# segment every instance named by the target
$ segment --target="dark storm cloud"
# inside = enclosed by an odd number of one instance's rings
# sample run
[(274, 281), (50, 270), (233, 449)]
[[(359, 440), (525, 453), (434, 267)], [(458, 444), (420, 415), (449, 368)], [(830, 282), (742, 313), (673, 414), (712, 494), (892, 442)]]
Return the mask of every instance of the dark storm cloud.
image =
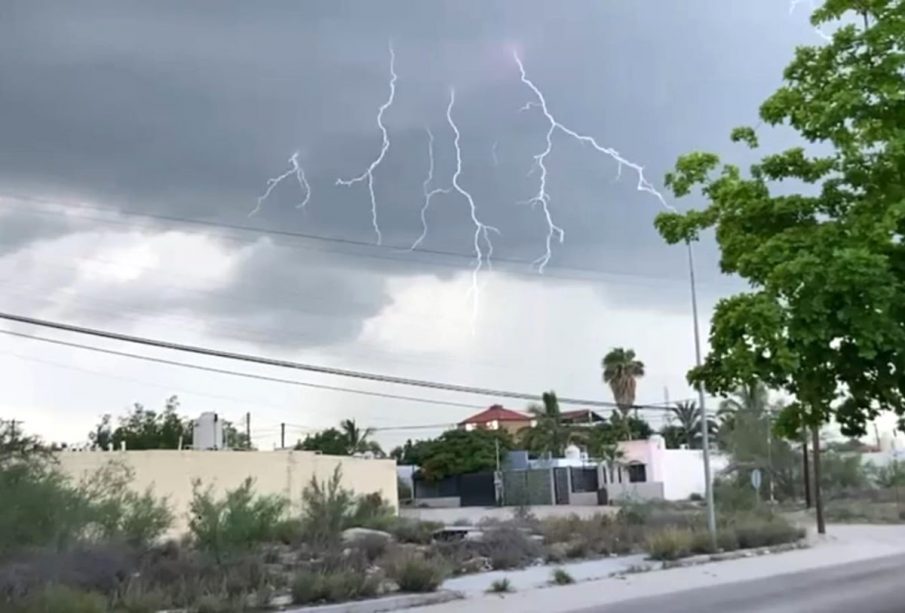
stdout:
[[(531, 78), (545, 91), (552, 111), (567, 125), (593, 136), (646, 166), (648, 179), (657, 184), (679, 154), (692, 149), (726, 150), (728, 129), (754, 119), (757, 104), (774, 88), (796, 42), (812, 40), (803, 15), (789, 18), (785, 3), (724, 0), (548, 3), (540, 0), (409, 2), (394, 1), (222, 2), (34, 2), (22, 0), (4, 3), (0, 17), (0, 187), (18, 193), (85, 198), (111, 206), (243, 224), (267, 178), (283, 171), (290, 153), (299, 150), (314, 193), (306, 211), (295, 210), (300, 195), (289, 183), (279, 188), (252, 224), (362, 240), (373, 240), (365, 186), (335, 187), (335, 179), (359, 174), (380, 149), (375, 113), (387, 94), (387, 40), (394, 40), (399, 78), (396, 104), (386, 112), (392, 147), (375, 176), (380, 222), (388, 245), (408, 245), (420, 232), (421, 183), (427, 170), (425, 125), (435, 131), (437, 152), (436, 186), (446, 186), (453, 170), (452, 136), (444, 115), (450, 84), (459, 91), (454, 115), (462, 133), (463, 185), (474, 193), (483, 221), (500, 227), (497, 254), (528, 261), (542, 254), (545, 225), (540, 211), (521, 204), (537, 190), (537, 174), (526, 176), (544, 143), (545, 120), (537, 109), (517, 111), (533, 95), (520, 81), (509, 49), (519, 49)], [(648, 276), (683, 277), (684, 255), (663, 244), (650, 224), (661, 206), (651, 196), (635, 191), (636, 178), (627, 168), (616, 183), (616, 164), (558, 133), (548, 162), (551, 209), (567, 235), (550, 264)], [(344, 265), (345, 286), (327, 294), (342, 303), (369, 302), (369, 308), (349, 311), (349, 319), (364, 318), (386, 303), (372, 272), (399, 274), (449, 271), (394, 253), (389, 259), (364, 258), (359, 265), (370, 282), (362, 284), (354, 267)], [(465, 202), (456, 195), (436, 198), (425, 248), (469, 253), (473, 230)], [(290, 253), (237, 281), (237, 295), (270, 274), (273, 291), (289, 282), (306, 287), (323, 276), (312, 260)], [(715, 249), (703, 245), (698, 254), (704, 268), (713, 270)], [(254, 316), (286, 318), (289, 311), (277, 306)], [(20, 241), (42, 233), (38, 226), (14, 232)], [(324, 325), (324, 336), (343, 332)], [(308, 278), (280, 279), (285, 273)], [(299, 326), (319, 327), (306, 319)]]

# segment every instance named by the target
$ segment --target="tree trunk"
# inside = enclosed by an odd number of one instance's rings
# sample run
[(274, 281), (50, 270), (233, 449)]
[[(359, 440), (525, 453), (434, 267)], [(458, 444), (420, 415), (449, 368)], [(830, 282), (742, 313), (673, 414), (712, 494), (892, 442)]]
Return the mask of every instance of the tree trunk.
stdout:
[(809, 464), (807, 438), (807, 432), (805, 429), (803, 432), (802, 446), (803, 466), (803, 479), (806, 508), (811, 509), (811, 482)]
[(820, 467), (820, 456), (819, 427), (813, 427), (812, 432), (813, 462), (814, 476), (814, 500), (816, 512), (817, 528), (818, 534), (825, 534), (826, 530), (824, 518), (820, 482), (821, 478)]

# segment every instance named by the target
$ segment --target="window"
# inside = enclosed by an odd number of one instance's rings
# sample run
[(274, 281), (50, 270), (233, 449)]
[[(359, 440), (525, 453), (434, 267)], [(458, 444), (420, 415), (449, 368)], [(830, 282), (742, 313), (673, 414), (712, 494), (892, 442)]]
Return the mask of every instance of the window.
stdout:
[(646, 465), (639, 463), (633, 463), (628, 465), (628, 475), (630, 483), (646, 482)]

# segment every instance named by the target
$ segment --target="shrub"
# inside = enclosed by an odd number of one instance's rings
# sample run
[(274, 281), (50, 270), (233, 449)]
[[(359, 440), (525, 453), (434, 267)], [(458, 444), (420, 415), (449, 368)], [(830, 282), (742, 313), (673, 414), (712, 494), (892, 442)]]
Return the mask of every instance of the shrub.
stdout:
[(351, 569), (343, 569), (323, 575), (325, 599), (330, 602), (343, 602), (356, 599), (376, 596), (378, 585), (377, 580), (359, 571)]
[(509, 569), (524, 566), (538, 558), (543, 557), (543, 549), (541, 545), (521, 530), (510, 526), (503, 525), (485, 531), (478, 547), (481, 554), (489, 558), (494, 569)]
[(700, 530), (692, 532), (692, 538), (691, 542), (690, 553), (695, 554), (702, 554), (715, 553), (715, 549), (712, 542), (709, 532)]
[(741, 484), (728, 480), (718, 479), (714, 481), (713, 489), (715, 504), (722, 512), (731, 512), (746, 511), (754, 509), (757, 504), (757, 495), (753, 488), (746, 482)]
[(737, 550), (739, 547), (739, 541), (734, 529), (730, 527), (726, 526), (719, 529), (717, 533), (717, 545), (718, 549), (725, 552)]
[(356, 549), (362, 552), (368, 561), (371, 562), (384, 555), (389, 545), (388, 538), (379, 534), (364, 534), (357, 538), (354, 544)]
[(346, 527), (347, 519), (353, 508), (354, 496), (350, 491), (341, 487), (341, 467), (337, 466), (331, 478), (323, 483), (317, 481), (316, 477), (312, 476), (310, 483), (302, 492), (304, 507), (302, 518), (302, 526), (306, 535), (319, 544), (324, 545), (338, 541), (342, 530)]
[(487, 591), (489, 593), (502, 594), (506, 593), (510, 593), (514, 591), (511, 584), (510, 580), (507, 578), (504, 578), (493, 581)]
[(694, 492), (693, 493), (689, 495), (689, 501), (694, 502), (701, 502), (705, 499), (704, 498), (700, 493)]
[(564, 585), (573, 584), (575, 581), (573, 577), (563, 568), (555, 568), (552, 572), (552, 583), (559, 585)]
[(101, 595), (93, 592), (86, 592), (62, 585), (50, 584), (34, 592), (20, 604), (13, 604), (10, 613), (107, 613), (106, 599)]
[(96, 532), (95, 536), (107, 540), (116, 540), (139, 546), (147, 546), (161, 537), (172, 526), (173, 516), (166, 498), (159, 498), (155, 496), (151, 487), (140, 493), (133, 491), (130, 486), (134, 479), (134, 472), (129, 466), (113, 460), (79, 484), (79, 494), (89, 502), (89, 519)]
[(200, 481), (194, 481), (193, 499), (190, 506), (190, 530), (199, 548), (213, 554), (218, 561), (222, 561), (224, 555), (247, 549), (256, 544), (276, 540), (276, 529), (286, 508), (286, 500), (276, 496), (255, 496), (253, 489), (254, 479), (248, 478), (237, 488), (226, 492), (222, 499), (215, 498), (211, 486), (202, 491)]
[(410, 553), (397, 553), (394, 557), (387, 561), (385, 568), (388, 577), (396, 583), (401, 591), (420, 593), (434, 591), (440, 586), (447, 575), (446, 565), (440, 560), (420, 557)]
[(794, 526), (780, 516), (774, 516), (767, 518), (752, 516), (739, 518), (732, 526), (740, 548), (751, 548), (769, 546), (796, 541), (804, 537), (804, 530)]
[(408, 518), (396, 517), (387, 527), (387, 531), (391, 533), (398, 542), (403, 543), (409, 543), (425, 545), (432, 542), (434, 532), (444, 527), (442, 523), (437, 522), (423, 521)]
[(395, 518), (394, 509), (382, 497), (380, 493), (376, 492), (359, 497), (355, 502), (353, 510), (350, 517), (345, 520), (345, 527), (363, 527), (384, 530), (392, 523)]
[(664, 528), (653, 534), (648, 538), (646, 546), (647, 551), (651, 558), (657, 560), (675, 560), (690, 554), (693, 542), (693, 532), (687, 529), (673, 528)]

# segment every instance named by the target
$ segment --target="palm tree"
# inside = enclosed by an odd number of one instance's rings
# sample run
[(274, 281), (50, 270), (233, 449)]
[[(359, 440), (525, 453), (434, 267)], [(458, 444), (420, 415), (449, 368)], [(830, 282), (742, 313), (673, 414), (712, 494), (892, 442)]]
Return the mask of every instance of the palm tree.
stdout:
[[(680, 402), (669, 408), (671, 415), (677, 419), (679, 428), (682, 434), (682, 442), (690, 448), (694, 448), (700, 444), (701, 440), (701, 426), (702, 412), (693, 401)], [(717, 429), (717, 425), (713, 420), (708, 420), (708, 433), (716, 434)]]
[(615, 401), (625, 423), (627, 426), (629, 413), (635, 403), (637, 379), (644, 376), (644, 363), (636, 359), (636, 355), (633, 349), (614, 348), (602, 359), (603, 381), (610, 387)]
[(533, 428), (524, 430), (523, 443), (532, 451), (538, 453), (551, 453), (556, 457), (561, 457), (572, 435), (571, 429), (562, 423), (561, 413), (555, 392), (551, 391), (542, 395), (543, 405), (530, 405), (528, 411), (536, 422)]
[(744, 411), (755, 417), (759, 417), (768, 411), (769, 405), (769, 391), (763, 383), (758, 381), (753, 383), (741, 386), (728, 398), (721, 401), (717, 413), (720, 423), (732, 427), (735, 418), (738, 413)]
[(376, 443), (368, 440), (376, 431), (372, 428), (360, 429), (354, 419), (347, 419), (340, 422), (340, 427), (346, 442), (348, 454), (361, 453), (369, 451), (374, 451)]
[(601, 450), (601, 459), (608, 465), (609, 471), (610, 483), (615, 483), (615, 469), (617, 466), (621, 466), (625, 458), (624, 452), (619, 448), (618, 444), (611, 443), (602, 446)]

